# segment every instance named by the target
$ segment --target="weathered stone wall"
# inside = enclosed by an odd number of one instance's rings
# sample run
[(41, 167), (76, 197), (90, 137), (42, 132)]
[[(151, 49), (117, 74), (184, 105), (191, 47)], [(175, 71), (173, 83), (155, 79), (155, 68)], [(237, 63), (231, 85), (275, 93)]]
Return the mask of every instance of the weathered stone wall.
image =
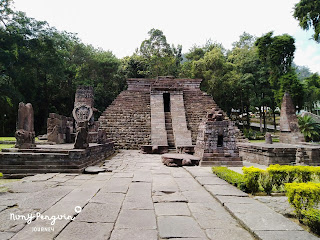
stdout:
[(131, 86), (130, 81), (128, 81), (129, 89), (125, 91), (123, 91), (103, 113), (99, 118), (100, 128), (106, 132), (108, 138), (115, 142), (115, 149), (139, 149), (141, 145), (147, 145), (151, 144), (151, 121), (150, 98), (150, 91), (144, 88), (145, 86), (139, 88), (139, 86), (133, 90), (128, 90), (134, 88), (134, 85)]
[(184, 93), (184, 102), (186, 113), (186, 114), (188, 129), (191, 130), (192, 140), (192, 144), (195, 145), (196, 143), (198, 132), (199, 125), (203, 119), (205, 119), (206, 116), (208, 111), (213, 108), (217, 106), (217, 105), (214, 101), (211, 96), (203, 92), (198, 88), (191, 88), (183, 91)]

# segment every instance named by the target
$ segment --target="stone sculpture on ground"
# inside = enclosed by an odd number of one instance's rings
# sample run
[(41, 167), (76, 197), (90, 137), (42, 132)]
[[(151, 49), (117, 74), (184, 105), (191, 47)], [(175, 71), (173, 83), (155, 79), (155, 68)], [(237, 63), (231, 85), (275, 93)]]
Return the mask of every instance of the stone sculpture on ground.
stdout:
[(32, 148), (36, 147), (35, 142), (34, 121), (34, 113), (32, 105), (29, 103), (25, 104), (21, 101), (19, 104), (18, 116), (17, 129), (15, 133), (16, 141), (16, 145), (14, 146), (21, 149), (25, 149)]
[(50, 113), (47, 122), (47, 137), (48, 141), (53, 142), (59, 144), (66, 143), (70, 143), (74, 141), (72, 141), (73, 125), (73, 119), (68, 117), (53, 113)]
[(218, 166), (222, 165), (231, 166), (242, 166), (242, 159), (239, 155), (239, 152), (236, 144), (237, 138), (236, 140), (237, 131), (239, 131), (230, 120), (226, 118), (222, 110), (216, 107), (211, 110), (207, 115), (207, 119), (200, 123), (197, 141), (195, 148), (195, 155), (201, 158), (200, 165), (203, 166)]
[(300, 143), (305, 142), (304, 137), (300, 131), (299, 129), (297, 115), (296, 117), (296, 112), (295, 107), (289, 94), (289, 93), (286, 92), (283, 97), (282, 104), (281, 103), (280, 124), (280, 139), (279, 139), (281, 143), (296, 144)]
[(166, 153), (161, 156), (162, 162), (165, 165), (170, 167), (174, 167), (189, 166), (199, 165), (200, 160), (201, 159), (197, 157), (189, 154), (178, 154)]
[(88, 134), (88, 122), (86, 121), (80, 121), (82, 122), (78, 122), (77, 125), (76, 137), (74, 147), (76, 149), (85, 149), (89, 147)]

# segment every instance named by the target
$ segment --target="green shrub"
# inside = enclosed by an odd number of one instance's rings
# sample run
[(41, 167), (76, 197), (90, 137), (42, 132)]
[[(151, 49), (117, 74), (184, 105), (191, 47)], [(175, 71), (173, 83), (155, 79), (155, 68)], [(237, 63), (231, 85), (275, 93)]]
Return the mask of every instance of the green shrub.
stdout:
[(314, 167), (304, 166), (295, 166), (297, 169), (296, 174), (297, 172), (297, 178), (298, 182), (307, 182), (311, 181), (313, 172), (312, 168)]
[(212, 167), (212, 171), (220, 178), (224, 179), (224, 180), (240, 189), (240, 190), (245, 191), (246, 189), (246, 185), (245, 183), (244, 176), (241, 174), (231, 170), (226, 167)]
[(289, 183), (285, 184), (286, 194), (288, 198), (289, 203), (293, 206), (297, 215), (298, 219), (302, 219), (302, 211), (310, 209), (316, 206), (317, 206), (320, 201), (320, 183), (315, 183), (309, 182), (307, 183)]
[(246, 186), (249, 192), (254, 193), (259, 191), (259, 187), (260, 177), (263, 171), (261, 169), (253, 167), (243, 167), (242, 169), (244, 174), (244, 178)]
[(267, 171), (263, 171), (261, 175), (260, 182), (261, 185), (264, 191), (265, 192), (269, 195), (271, 195), (271, 193), (273, 188), (272, 179), (270, 175)]
[(311, 231), (312, 231), (317, 234), (320, 234), (320, 209), (316, 209), (312, 208), (307, 210), (302, 211), (303, 219), (303, 223), (310, 227)]
[(286, 182), (288, 176), (287, 171), (289, 166), (283, 165), (285, 166), (281, 166), (277, 164), (275, 165), (270, 165), (267, 169), (268, 172), (270, 176), (273, 187), (274, 186), (278, 189)]
[(2, 179), (3, 175), (0, 171), (0, 179), (1, 177)]

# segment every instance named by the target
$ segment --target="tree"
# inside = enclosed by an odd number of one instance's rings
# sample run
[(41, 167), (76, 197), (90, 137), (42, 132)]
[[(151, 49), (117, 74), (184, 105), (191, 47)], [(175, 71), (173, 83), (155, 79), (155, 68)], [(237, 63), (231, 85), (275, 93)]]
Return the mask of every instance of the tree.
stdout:
[(308, 111), (313, 112), (317, 103), (320, 102), (320, 76), (316, 73), (314, 74), (313, 74), (309, 77), (304, 79), (304, 83), (305, 99), (305, 106), (307, 107)]
[(311, 116), (306, 115), (298, 117), (298, 122), (300, 131), (302, 132), (306, 140), (307, 141), (316, 140), (320, 135), (320, 124), (314, 121)]
[(293, 62), (294, 55), (295, 49), (295, 44), (294, 46), (295, 41), (293, 37), (287, 34), (284, 34), (280, 36), (273, 36), (273, 32), (269, 32), (256, 40), (255, 44), (258, 49), (258, 54), (260, 59), (265, 66), (267, 66), (269, 73), (269, 80), (274, 90), (278, 90), (280, 86), (279, 83), (279, 78), (283, 75), (291, 71), (291, 66)]
[(313, 38), (314, 40), (319, 43), (320, 41), (320, 2), (317, 0), (301, 0), (299, 3), (295, 4), (294, 11), (294, 15), (293, 13), (294, 18), (298, 20), (300, 25), (303, 30), (308, 30), (312, 27), (314, 31)]
[(102, 112), (125, 86), (124, 79), (121, 71), (120, 62), (113, 54), (84, 44), (73, 34), (59, 31), (49, 26), (46, 22), (37, 20), (27, 17), (25, 13), (12, 11), (9, 6), (10, 1), (0, 1), (1, 16), (0, 31), (0, 103), (2, 107), (0, 111), (0, 126), (6, 125), (4, 135), (14, 135), (18, 105), (20, 101), (32, 103), (35, 115), (35, 129), (36, 133), (46, 133), (46, 124), (49, 111), (71, 117), (76, 87), (81, 84), (94, 86), (96, 107)]
[[(182, 60), (182, 46), (178, 45), (176, 48), (174, 45), (170, 46), (167, 42), (166, 38), (162, 31), (157, 29), (152, 29), (148, 32), (149, 38), (143, 41), (139, 49), (138, 54), (143, 58), (139, 61), (145, 62), (139, 65), (145, 68), (143, 71), (136, 69), (132, 69), (134, 73), (140, 71), (140, 75), (143, 75), (147, 77), (155, 77), (161, 75), (170, 75), (177, 76), (179, 71), (180, 64)], [(138, 60), (135, 56), (133, 60)]]

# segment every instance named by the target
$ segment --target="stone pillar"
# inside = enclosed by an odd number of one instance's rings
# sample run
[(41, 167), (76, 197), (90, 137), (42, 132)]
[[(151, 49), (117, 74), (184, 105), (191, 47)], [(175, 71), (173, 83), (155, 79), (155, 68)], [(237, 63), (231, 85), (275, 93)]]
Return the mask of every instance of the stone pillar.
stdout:
[(14, 146), (21, 149), (25, 149), (32, 148), (36, 147), (35, 142), (34, 121), (34, 112), (31, 103), (23, 104), (25, 103), (21, 102), (19, 103), (18, 116), (17, 129), (15, 133), (16, 141), (16, 145)]
[(305, 142), (304, 137), (299, 130), (298, 121), (295, 111), (296, 113), (295, 107), (289, 94), (289, 93), (286, 92), (283, 97), (282, 104), (281, 103), (280, 124), (280, 143), (296, 144), (301, 142)]

